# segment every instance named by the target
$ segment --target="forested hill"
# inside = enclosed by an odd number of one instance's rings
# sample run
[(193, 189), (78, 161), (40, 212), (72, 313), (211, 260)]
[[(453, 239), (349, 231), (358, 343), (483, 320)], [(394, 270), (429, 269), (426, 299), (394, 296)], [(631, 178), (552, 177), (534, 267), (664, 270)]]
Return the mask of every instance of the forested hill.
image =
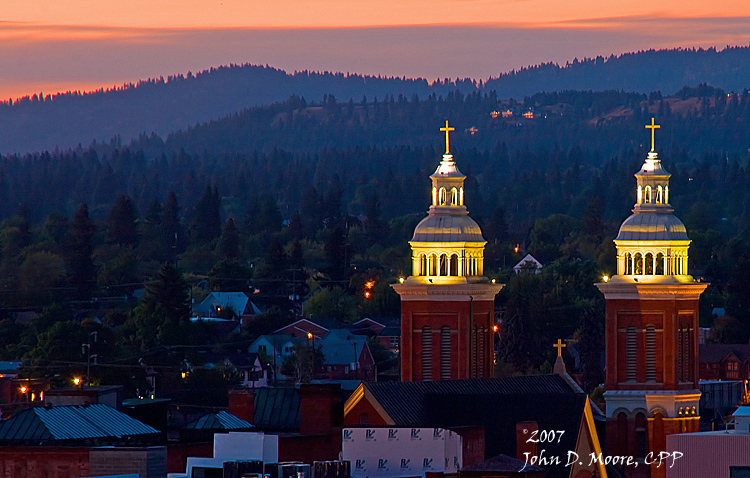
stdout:
[(411, 98), (414, 94), (423, 99), (432, 94), (443, 96), (456, 89), (464, 94), (495, 91), (498, 98), (521, 98), (541, 91), (586, 90), (618, 90), (648, 93), (656, 90), (671, 95), (684, 86), (695, 86), (702, 83), (740, 93), (750, 86), (750, 47), (735, 47), (722, 50), (652, 50), (602, 58), (576, 60), (565, 65), (545, 64), (506, 73), (485, 82), (470, 80), (447, 80), (430, 83), (424, 79), (386, 78), (336, 73), (286, 72), (266, 66), (242, 65), (214, 68), (198, 73), (142, 81), (115, 89), (83, 94), (77, 92), (42, 96), (36, 95), (0, 104), (0, 154), (71, 148), (80, 143), (85, 146), (94, 141), (108, 141), (117, 134), (126, 142), (142, 133), (164, 135), (195, 124), (224, 117), (247, 108), (283, 101), (294, 94), (310, 102), (320, 102), (324, 95), (333, 95), (339, 102), (383, 99), (387, 96)]

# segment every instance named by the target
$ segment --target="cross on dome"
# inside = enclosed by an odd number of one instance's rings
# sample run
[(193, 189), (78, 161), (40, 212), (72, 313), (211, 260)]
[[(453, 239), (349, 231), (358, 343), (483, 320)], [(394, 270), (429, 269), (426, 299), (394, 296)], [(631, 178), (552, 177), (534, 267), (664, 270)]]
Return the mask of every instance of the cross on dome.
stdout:
[(651, 151), (653, 152), (655, 149), (655, 131), (656, 129), (660, 129), (661, 126), (655, 124), (655, 120), (652, 116), (652, 120), (650, 125), (645, 125), (646, 130), (647, 129), (651, 129)]
[(449, 123), (446, 119), (446, 123), (444, 128), (440, 128), (440, 132), (445, 132), (446, 138), (446, 149), (445, 153), (449, 155), (449, 134), (451, 131), (455, 131), (455, 128), (451, 127), (449, 127)]

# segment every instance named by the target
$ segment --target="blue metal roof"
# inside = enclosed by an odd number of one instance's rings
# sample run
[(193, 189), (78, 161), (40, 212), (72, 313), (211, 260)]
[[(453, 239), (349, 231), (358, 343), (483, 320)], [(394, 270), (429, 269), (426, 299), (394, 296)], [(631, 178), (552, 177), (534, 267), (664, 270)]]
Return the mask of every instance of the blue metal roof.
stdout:
[(159, 431), (106, 405), (99, 404), (84, 406), (62, 406), (45, 408), (39, 407), (28, 409), (0, 423), (0, 442), (33, 441), (82, 440), (96, 438), (121, 438), (131, 436), (159, 434)]
[(209, 413), (200, 417), (185, 425), (183, 429), (198, 430), (244, 430), (253, 428), (254, 426), (248, 422), (237, 417), (225, 411), (213, 413)]

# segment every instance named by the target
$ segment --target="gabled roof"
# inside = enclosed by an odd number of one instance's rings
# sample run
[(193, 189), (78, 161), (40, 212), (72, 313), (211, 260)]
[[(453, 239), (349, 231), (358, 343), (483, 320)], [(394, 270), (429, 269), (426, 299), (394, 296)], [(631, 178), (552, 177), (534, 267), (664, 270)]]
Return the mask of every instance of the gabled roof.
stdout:
[(159, 434), (159, 431), (137, 420), (106, 405), (99, 404), (84, 406), (61, 406), (45, 408), (39, 407), (28, 409), (0, 423), (0, 442), (34, 442), (32, 443), (95, 439), (118, 438)]
[(251, 424), (225, 411), (219, 411), (206, 414), (182, 427), (186, 430), (247, 430), (255, 427)]
[(346, 329), (332, 329), (324, 338), (320, 340), (320, 349), (324, 356), (324, 364), (331, 365), (349, 364), (353, 362), (358, 362), (363, 348), (367, 341), (367, 337), (362, 335), (357, 335)]
[(702, 345), (699, 345), (699, 363), (718, 363), (726, 359), (732, 354), (736, 356), (740, 362), (744, 362), (750, 358), (750, 344), (706, 344)]
[(524, 258), (519, 261), (513, 268), (515, 271), (519, 271), (525, 267), (532, 267), (537, 270), (542, 269), (543, 265), (531, 254), (527, 254)]
[(359, 401), (366, 400), (381, 416), (387, 425), (409, 427), (434, 427), (449, 428), (465, 426), (481, 426), (485, 427), (486, 453), (491, 456), (502, 453), (513, 456), (516, 452), (516, 423), (524, 421), (535, 421), (541, 430), (566, 430), (559, 443), (546, 444), (547, 454), (565, 457), (568, 450), (575, 450), (577, 437), (586, 413), (592, 414), (591, 408), (586, 412), (589, 398), (560, 375), (538, 375), (501, 378), (418, 382), (364, 382), (352, 395), (345, 405), (345, 414), (350, 413)]
[(255, 401), (254, 423), (256, 427), (274, 430), (294, 430), (299, 428), (300, 418), (300, 398), (297, 390), (292, 388), (276, 388), (264, 387), (256, 390)]
[(245, 312), (249, 299), (247, 295), (243, 292), (212, 292), (194, 309), (207, 313), (215, 306), (231, 307), (236, 314), (241, 315)]

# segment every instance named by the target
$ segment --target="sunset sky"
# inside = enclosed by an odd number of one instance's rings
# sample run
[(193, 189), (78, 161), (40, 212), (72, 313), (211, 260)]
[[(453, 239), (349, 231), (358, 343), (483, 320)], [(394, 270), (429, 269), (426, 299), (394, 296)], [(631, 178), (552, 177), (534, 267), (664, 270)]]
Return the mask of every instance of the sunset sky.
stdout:
[(13, 98), (27, 94), (111, 87), (141, 79), (196, 71), (229, 63), (267, 64), (290, 71), (308, 69), (402, 76), (487, 78), (512, 69), (547, 61), (563, 63), (576, 57), (617, 54), (648, 48), (701, 47), (750, 44), (750, 14), (746, 0), (664, 0), (656, 1), (634, 0), (382, 0), (377, 2), (358, 0), (137, 0), (125, 1), (90, 0), (2, 0), (0, 14), (0, 98)]

